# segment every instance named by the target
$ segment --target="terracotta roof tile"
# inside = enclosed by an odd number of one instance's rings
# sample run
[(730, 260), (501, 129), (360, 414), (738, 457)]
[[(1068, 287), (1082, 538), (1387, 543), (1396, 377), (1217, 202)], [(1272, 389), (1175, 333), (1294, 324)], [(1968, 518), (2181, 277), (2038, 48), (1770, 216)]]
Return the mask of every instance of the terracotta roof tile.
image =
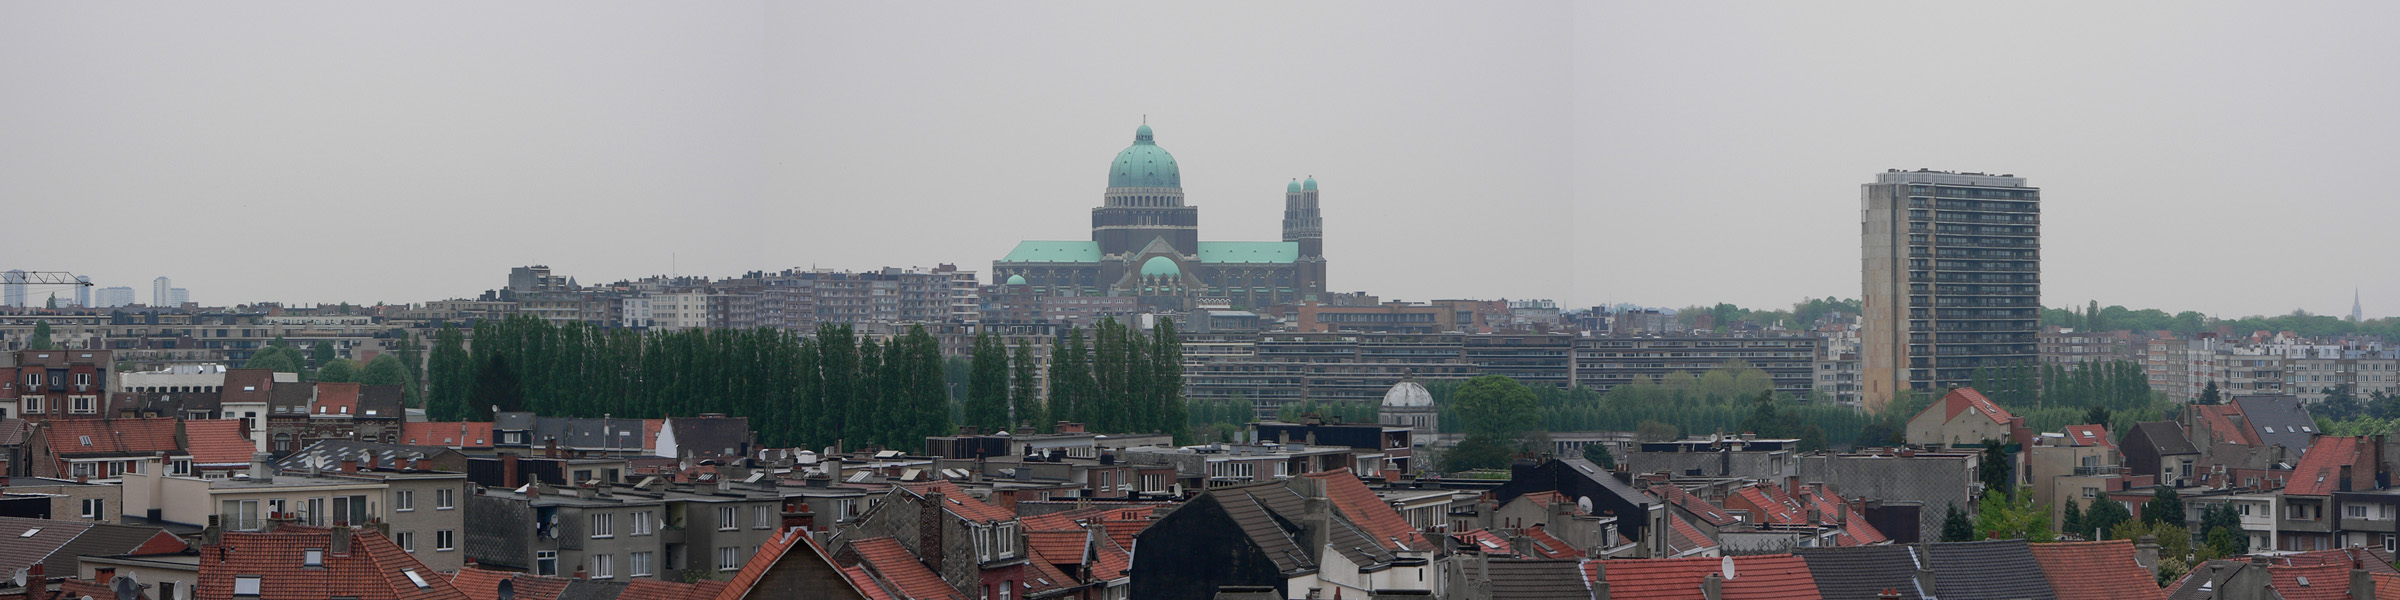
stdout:
[(860, 557), (864, 566), (878, 579), (891, 582), (901, 593), (913, 599), (942, 600), (964, 600), (963, 596), (937, 575), (928, 569), (893, 538), (884, 537), (852, 541), (851, 546)]
[(2135, 547), (2131, 540), (2110, 540), (2104, 541), (2030, 544), (2028, 548), (2059, 600), (2163, 600), (2166, 596), (2149, 571), (2134, 560)]
[(2005, 426), (2014, 416), (1973, 388), (1961, 387), (1952, 390), (1942, 398), (1946, 412), (1944, 421), (1952, 419), (1969, 408), (1974, 408), (1978, 414)]
[(1537, 525), (1528, 529), (1524, 532), (1533, 554), (1540, 558), (1561, 559), (1581, 557), (1581, 553), (1574, 546), (1547, 533), (1543, 526)]
[(1335, 508), (1372, 536), (1376, 542), (1391, 550), (1432, 550), (1432, 545), (1395, 510), (1347, 469), (1329, 471), (1305, 475), (1323, 483), (1326, 495)]
[(183, 422), (193, 464), (197, 466), (229, 466), (249, 464), (257, 449), (252, 441), (243, 435), (242, 422), (237, 420), (191, 420)]
[(2370, 573), (2375, 585), (2376, 595), (2375, 600), (2400, 600), (2400, 574), (2384, 573)]
[(1702, 581), (1707, 574), (1720, 572), (1727, 561), (1733, 562), (1735, 577), (1723, 582), (1722, 600), (1822, 600), (1805, 561), (1792, 554), (1751, 556), (1585, 561), (1586, 578), (1603, 575), (1610, 586), (1611, 597), (1640, 598), (1647, 600), (1703, 600)]
[(636, 578), (628, 581), (626, 586), (617, 597), (617, 600), (711, 600), (730, 587), (726, 581), (704, 580), (688, 583)]
[(854, 587), (861, 591), (869, 600), (896, 600), (891, 594), (883, 589), (863, 567), (845, 567), (840, 570)]
[(1781, 489), (1765, 484), (1754, 484), (1735, 490), (1732, 496), (1743, 501), (1737, 503), (1729, 498), (1728, 505), (1740, 508), (1754, 508), (1755, 514), (1751, 515), (1753, 522), (1765, 524), (1792, 524), (1805, 522), (1804, 513), (1796, 506), (1779, 499)]
[(944, 495), (944, 509), (952, 514), (967, 520), (983, 523), (987, 523), (1016, 520), (1016, 516), (1012, 512), (984, 502), (967, 493), (964, 489), (948, 481), (938, 481), (925, 484), (905, 484), (901, 486), (921, 498), (930, 492), (938, 492)]
[[(363, 600), (469, 600), (452, 583), (414, 559), (387, 538), (370, 530), (350, 530), (350, 552), (337, 554), (330, 551), (331, 532), (326, 528), (290, 527), (265, 533), (225, 532), (218, 545), (202, 549), (195, 598), (232, 598), (237, 578), (258, 576), (261, 588), (260, 599), (354, 597)], [(303, 567), (304, 554), (307, 549), (325, 550), (321, 567)], [(410, 574), (425, 582), (419, 586)]]
[(316, 396), (309, 409), (311, 416), (350, 416), (358, 411), (360, 386), (356, 383), (328, 382), (317, 382), (315, 386)]
[(2285, 495), (2329, 496), (2341, 486), (2341, 467), (2351, 465), (2358, 459), (2358, 437), (2323, 436), (2317, 439), (2295, 469), (2284, 489)]
[(2114, 447), (2114, 443), (2109, 439), (2109, 434), (2104, 425), (2088, 424), (2084, 425), (2072, 425), (2064, 427), (2066, 437), (2073, 446), (2091, 446)]
[(1102, 538), (1096, 551), (1092, 574), (1096, 581), (1108, 581), (1129, 575), (1131, 554), (1124, 546), (1109, 538)]
[(1670, 533), (1668, 542), (1671, 550), (1677, 553), (1716, 547), (1717, 543), (1679, 514), (1670, 513), (1668, 517)]
[[(698, 600), (712, 597), (716, 600), (739, 600), (749, 595), (758, 582), (795, 552), (806, 552), (804, 559), (820, 561), (828, 568), (841, 569), (804, 529), (788, 528), (773, 536), (757, 550), (730, 580), (718, 586), (707, 586), (687, 592), (687, 600)], [(875, 598), (879, 592), (871, 579), (852, 578), (853, 585), (861, 587), (858, 591)]]
[(1660, 485), (1651, 487), (1654, 494), (1663, 496), (1666, 501), (1681, 507), (1704, 521), (1713, 525), (1722, 526), (1737, 522), (1733, 516), (1717, 505), (1690, 493), (1677, 486), (1669, 485)]
[(1510, 556), (1514, 554), (1513, 549), (1506, 539), (1485, 529), (1477, 529), (1470, 531), (1452, 535), (1462, 547), (1475, 549), (1478, 553), (1495, 556)]
[(1074, 577), (1058, 569), (1051, 561), (1055, 560), (1032, 548), (1027, 548), (1029, 576), (1017, 582), (1021, 588), (1015, 597), (1026, 597), (1081, 585)]
[(2276, 592), (2281, 595), (2282, 600), (2349, 600), (2348, 586), (2349, 578), (2349, 565), (2317, 565), (2313, 566), (2271, 566), (2268, 570)]
[(492, 422), (418, 422), (402, 424), (402, 444), (422, 446), (438, 446), (463, 449), (487, 449), (493, 447), (493, 433)]
[(46, 421), (41, 425), (49, 430), (45, 433), (53, 453), (62, 456), (108, 454), (149, 454), (159, 452), (181, 452), (175, 441), (176, 418), (136, 418), (132, 419), (71, 419)]

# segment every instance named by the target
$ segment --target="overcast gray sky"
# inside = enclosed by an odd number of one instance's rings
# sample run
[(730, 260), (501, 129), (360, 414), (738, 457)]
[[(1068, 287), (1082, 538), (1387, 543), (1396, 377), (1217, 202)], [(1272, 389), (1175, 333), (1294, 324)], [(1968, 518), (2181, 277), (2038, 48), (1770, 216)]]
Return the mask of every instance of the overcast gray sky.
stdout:
[(0, 5), (0, 197), (11, 210), (6, 267), (76, 272), (147, 295), (149, 278), (167, 274), (203, 303), (417, 301), (467, 295), (501, 284), (507, 267), (542, 262), (588, 283), (666, 273), (725, 275), (784, 268), (961, 265), (981, 272), (1020, 239), (1088, 239), (1088, 210), (1100, 201), (1106, 165), (1145, 116), (1180, 163), (1206, 239), (1276, 239), (1283, 182), (1314, 174), (1322, 183), (1332, 287), (1399, 297), (1551, 297), (1573, 307), (1604, 302), (1772, 305), (1859, 292), (1858, 185), (1887, 167), (2018, 173), (2045, 190), (2045, 305), (2102, 303), (2238, 314), (2347, 311), (2350, 288), (2362, 287), (2371, 315), (2400, 314), (2400, 285), (2387, 235), (2400, 207), (2379, 180), (2400, 158), (2398, 7), (2389, 4), (2019, 3), (1453, 3), (1072, 4), (1068, 3), (393, 3), (16, 3)]

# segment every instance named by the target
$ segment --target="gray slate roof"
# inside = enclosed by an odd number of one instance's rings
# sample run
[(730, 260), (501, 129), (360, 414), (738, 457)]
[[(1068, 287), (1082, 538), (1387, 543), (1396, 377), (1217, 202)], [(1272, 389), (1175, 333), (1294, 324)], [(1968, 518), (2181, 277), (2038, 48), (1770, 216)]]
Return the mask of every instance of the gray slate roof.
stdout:
[(342, 460), (360, 460), (363, 465), (366, 461), (361, 458), (371, 453), (376, 459), (376, 463), (387, 466), (394, 465), (399, 461), (426, 458), (448, 448), (337, 440), (320, 440), (286, 456), (276, 463), (279, 469), (306, 469), (313, 462), (321, 469), (338, 469)]
[(2245, 422), (2264, 444), (2285, 446), (2295, 455), (2305, 452), (2310, 447), (2314, 434), (2315, 422), (2296, 397), (2287, 395), (2249, 396), (2236, 398), (2235, 402), (2245, 417)]
[(1483, 578), (1483, 572), (1488, 572), (1493, 598), (1533, 600), (1589, 600), (1593, 595), (1585, 580), (1581, 561), (1573, 559), (1491, 559), (1485, 564), (1470, 562), (1465, 565), (1469, 578)]
[(1208, 492), (1261, 551), (1273, 560), (1280, 571), (1289, 572), (1316, 567), (1313, 555), (1302, 550), (1296, 537), (1297, 525), (1285, 520), (1277, 515), (1301, 515), (1305, 510), (1305, 499), (1280, 484), (1259, 484), (1214, 490)]
[(568, 418), (542, 417), (535, 420), (533, 440), (535, 446), (542, 445), (545, 440), (556, 438), (561, 448), (596, 449), (639, 451), (645, 446), (645, 422), (640, 419)]
[(2159, 456), (2190, 454), (2198, 454), (2199, 450), (2188, 438), (2180, 426), (2172, 421), (2138, 422), (2134, 428), (2155, 452)]
[(1934, 571), (1935, 595), (1943, 600), (2055, 600), (2055, 595), (2040, 567), (2022, 540), (1991, 540), (1970, 542), (1928, 543), (1923, 548), (1928, 563)]
[(733, 456), (745, 453), (750, 439), (750, 429), (747, 417), (727, 418), (677, 418), (668, 420), (666, 426), (671, 428), (677, 447), (698, 456)]
[(1918, 562), (1914, 547), (1901, 545), (1817, 548), (1795, 548), (1792, 553), (1803, 558), (1824, 600), (1876, 600), (1883, 589), (1897, 589), (1905, 599), (1924, 599), (1915, 578)]

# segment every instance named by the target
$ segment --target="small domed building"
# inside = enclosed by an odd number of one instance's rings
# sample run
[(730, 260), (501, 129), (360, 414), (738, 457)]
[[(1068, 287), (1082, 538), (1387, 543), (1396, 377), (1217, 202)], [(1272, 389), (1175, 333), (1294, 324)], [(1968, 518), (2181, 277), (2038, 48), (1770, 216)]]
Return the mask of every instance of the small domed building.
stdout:
[(1405, 378), (1387, 391), (1379, 411), (1379, 420), (1383, 425), (1410, 427), (1413, 431), (1412, 437), (1416, 445), (1430, 445), (1438, 432), (1438, 410), (1429, 391), (1411, 378)]
[(1212, 242), (1199, 240), (1197, 207), (1186, 204), (1179, 165), (1174, 156), (1156, 144), (1152, 129), (1145, 124), (1136, 129), (1133, 143), (1116, 155), (1109, 170), (1103, 205), (1091, 211), (1091, 241), (1024, 241), (993, 265), (993, 277), (1010, 285), (1027, 285), (1040, 296), (1137, 296), (1146, 308), (1187, 311), (1206, 299), (1248, 310), (1320, 299), (1327, 290), (1316, 180), (1292, 181), (1286, 187), (1282, 242)]

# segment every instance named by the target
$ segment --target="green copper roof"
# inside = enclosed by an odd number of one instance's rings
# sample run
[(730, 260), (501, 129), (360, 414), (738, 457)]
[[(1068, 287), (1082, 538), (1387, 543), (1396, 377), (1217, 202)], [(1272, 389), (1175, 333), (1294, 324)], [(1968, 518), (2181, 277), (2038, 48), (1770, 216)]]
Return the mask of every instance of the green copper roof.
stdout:
[(1151, 130), (1146, 124), (1137, 129), (1134, 144), (1119, 153), (1112, 165), (1109, 176), (1109, 187), (1163, 187), (1180, 188), (1180, 175), (1179, 168), (1171, 154), (1155, 145)]
[(1008, 285), (1025, 285), (1027, 282), (1025, 278), (1021, 275), (1013, 275), (1009, 276), (1005, 283)]
[(1298, 180), (1294, 180), (1287, 185), (1287, 193), (1296, 193), (1302, 191), (1302, 185)]
[(1316, 190), (1318, 189), (1316, 180), (1310, 175), (1302, 185), (1304, 190)]
[(1174, 261), (1164, 256), (1156, 256), (1144, 262), (1140, 270), (1140, 275), (1147, 277), (1156, 276), (1163, 276), (1172, 277), (1180, 275), (1180, 269)]
[(1097, 243), (1092, 241), (1023, 241), (1001, 260), (1005, 262), (1091, 263), (1099, 261), (1102, 256)]
[(1299, 246), (1297, 242), (1203, 242), (1198, 243), (1198, 256), (1203, 263), (1292, 263), (1298, 259)]

